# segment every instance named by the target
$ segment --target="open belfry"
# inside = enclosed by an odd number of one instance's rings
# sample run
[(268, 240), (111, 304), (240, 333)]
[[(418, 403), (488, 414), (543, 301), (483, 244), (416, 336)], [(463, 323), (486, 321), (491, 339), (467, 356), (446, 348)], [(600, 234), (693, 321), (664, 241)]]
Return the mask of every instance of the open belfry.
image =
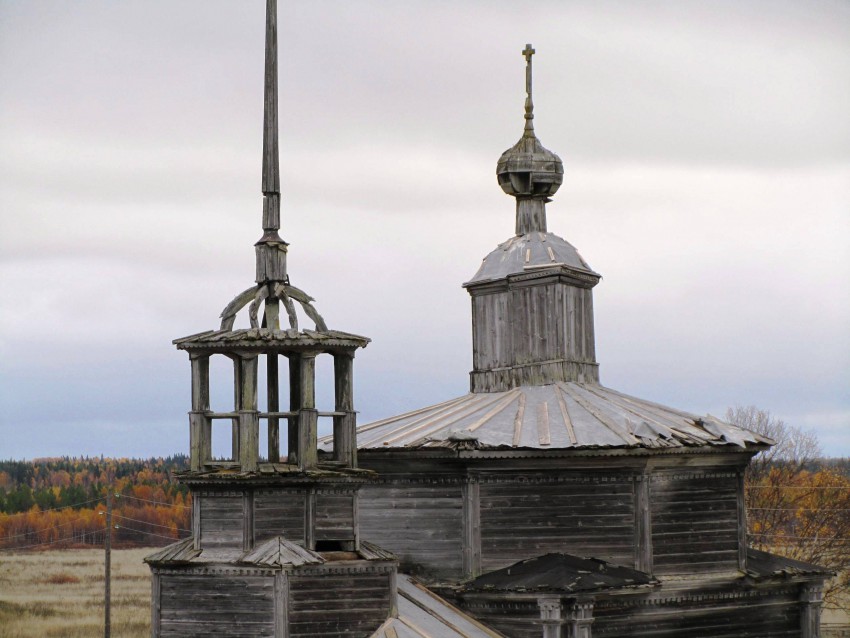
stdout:
[[(570, 243), (548, 231), (546, 206), (564, 181), (562, 159), (542, 146), (533, 129), (532, 45), (522, 51), (526, 64), (525, 126), (520, 140), (497, 160), (497, 179), (504, 192), (516, 199), (515, 234), (489, 254), (466, 286), (472, 301), (473, 366), (467, 395), (357, 428), (353, 388), (353, 358), (370, 339), (328, 328), (309, 295), (292, 284), (287, 274), (287, 243), (278, 235), (281, 225), (278, 145), (276, 0), (267, 0), (263, 161), (263, 235), (255, 245), (257, 282), (224, 307), (219, 328), (174, 341), (191, 361), (190, 469), (178, 477), (192, 491), (192, 536), (147, 557), (152, 573), (152, 636), (424, 638), (589, 638), (593, 636), (689, 638), (817, 637), (825, 569), (747, 548), (743, 478), (749, 460), (772, 441), (709, 416), (702, 417), (602, 387), (595, 352), (592, 288), (601, 280)], [(216, 412), (210, 406), (212, 360), (233, 365), (233, 408)], [(316, 359), (333, 359), (334, 409), (320, 412), (316, 403)], [(225, 429), (230, 454), (213, 453), (213, 432)], [(318, 439), (319, 419), (332, 420), (332, 435)], [(235, 328), (238, 313), (246, 309), (250, 328)], [(299, 311), (314, 328), (299, 326)]]

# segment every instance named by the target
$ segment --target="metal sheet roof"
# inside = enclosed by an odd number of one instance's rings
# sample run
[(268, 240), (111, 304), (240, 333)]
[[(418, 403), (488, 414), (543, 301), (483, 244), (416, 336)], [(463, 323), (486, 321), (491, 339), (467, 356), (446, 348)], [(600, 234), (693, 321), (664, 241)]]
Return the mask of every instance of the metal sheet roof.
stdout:
[(508, 567), (481, 576), (464, 585), (462, 591), (528, 592), (539, 591), (576, 593), (615, 589), (643, 588), (656, 586), (660, 583), (649, 574), (627, 567), (615, 565), (599, 559), (591, 558), (584, 558), (562, 553), (552, 553), (522, 561)]
[[(508, 448), (544, 450), (578, 448), (675, 448), (709, 446), (734, 446), (745, 447), (749, 444), (771, 444), (769, 439), (709, 416), (704, 417), (630, 396), (596, 384), (562, 382), (544, 386), (525, 386), (502, 392), (469, 394), (438, 404), (362, 426), (357, 432), (358, 448), (362, 450), (409, 448), (501, 449)], [(320, 439), (320, 449), (332, 450), (332, 436)]]
[(563, 266), (599, 277), (571, 244), (562, 238), (551, 233), (532, 232), (522, 235), (515, 236), (504, 242), (485, 257), (478, 271), (464, 286), (501, 279), (513, 274), (525, 273), (547, 267)]
[(399, 573), (397, 577), (398, 597), (398, 617), (389, 619), (376, 631), (369, 638), (505, 638), (502, 634), (481, 624), (406, 575)]

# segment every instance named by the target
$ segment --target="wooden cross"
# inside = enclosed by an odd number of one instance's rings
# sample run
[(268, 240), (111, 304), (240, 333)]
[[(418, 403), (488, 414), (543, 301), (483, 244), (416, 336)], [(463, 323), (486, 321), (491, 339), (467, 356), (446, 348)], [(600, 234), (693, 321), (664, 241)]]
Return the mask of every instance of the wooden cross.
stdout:
[(525, 118), (526, 122), (525, 127), (527, 134), (533, 133), (533, 126), (532, 122), (533, 118), (532, 83), (532, 56), (536, 51), (529, 42), (522, 52), (527, 61), (526, 74), (526, 89), (527, 95), (525, 105)]

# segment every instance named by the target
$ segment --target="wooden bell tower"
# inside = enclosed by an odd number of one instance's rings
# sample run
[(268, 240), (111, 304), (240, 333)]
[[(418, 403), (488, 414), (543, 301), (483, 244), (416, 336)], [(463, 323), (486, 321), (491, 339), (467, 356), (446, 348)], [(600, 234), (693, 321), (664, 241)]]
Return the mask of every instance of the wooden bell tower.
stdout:
[[(355, 439), (356, 417), (353, 400), (353, 364), (356, 351), (369, 343), (369, 338), (329, 329), (313, 305), (313, 298), (290, 283), (287, 271), (287, 244), (280, 236), (280, 196), (278, 158), (276, 0), (267, 0), (263, 166), (263, 235), (255, 245), (257, 282), (234, 298), (221, 312), (221, 327), (174, 341), (176, 347), (189, 353), (191, 365), (190, 469), (178, 478), (189, 487), (193, 498), (193, 536), (147, 557), (153, 573), (152, 636), (242, 635), (275, 637), (368, 635), (395, 612), (396, 560), (392, 555), (360, 540), (358, 520), (358, 489), (375, 478), (371, 471), (358, 469)], [(213, 412), (210, 405), (210, 361), (224, 357), (233, 368), (233, 407), (228, 411)], [(316, 402), (316, 361), (320, 356), (333, 358), (335, 404), (332, 410), (319, 411)], [(316, 443), (320, 419), (332, 420), (333, 451), (319, 455)], [(231, 444), (224, 458), (213, 454), (213, 428), (229, 427)], [(315, 326), (313, 330), (300, 329), (296, 303)], [(247, 306), (250, 327), (234, 328), (237, 314)], [(281, 385), (289, 391), (288, 406), (280, 405)], [(260, 387), (260, 365), (265, 367), (266, 387)], [(267, 445), (260, 450), (261, 427), (267, 434)], [(260, 393), (265, 393), (265, 411), (260, 410)], [(281, 307), (289, 325), (281, 328)]]

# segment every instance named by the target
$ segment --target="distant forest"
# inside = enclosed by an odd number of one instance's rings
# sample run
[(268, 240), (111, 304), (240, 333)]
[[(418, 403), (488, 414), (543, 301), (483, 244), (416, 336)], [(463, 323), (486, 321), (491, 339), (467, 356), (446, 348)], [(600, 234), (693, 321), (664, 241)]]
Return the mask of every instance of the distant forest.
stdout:
[(113, 502), (113, 542), (119, 547), (142, 545), (164, 545), (189, 535), (191, 500), (187, 487), (179, 484), (173, 478), (174, 473), (188, 468), (188, 459), (184, 454), (165, 458), (135, 459), (83, 458), (62, 457), (27, 461), (0, 461), (0, 549), (52, 549), (64, 547), (101, 545), (106, 537), (105, 514), (107, 493), (111, 491)]

